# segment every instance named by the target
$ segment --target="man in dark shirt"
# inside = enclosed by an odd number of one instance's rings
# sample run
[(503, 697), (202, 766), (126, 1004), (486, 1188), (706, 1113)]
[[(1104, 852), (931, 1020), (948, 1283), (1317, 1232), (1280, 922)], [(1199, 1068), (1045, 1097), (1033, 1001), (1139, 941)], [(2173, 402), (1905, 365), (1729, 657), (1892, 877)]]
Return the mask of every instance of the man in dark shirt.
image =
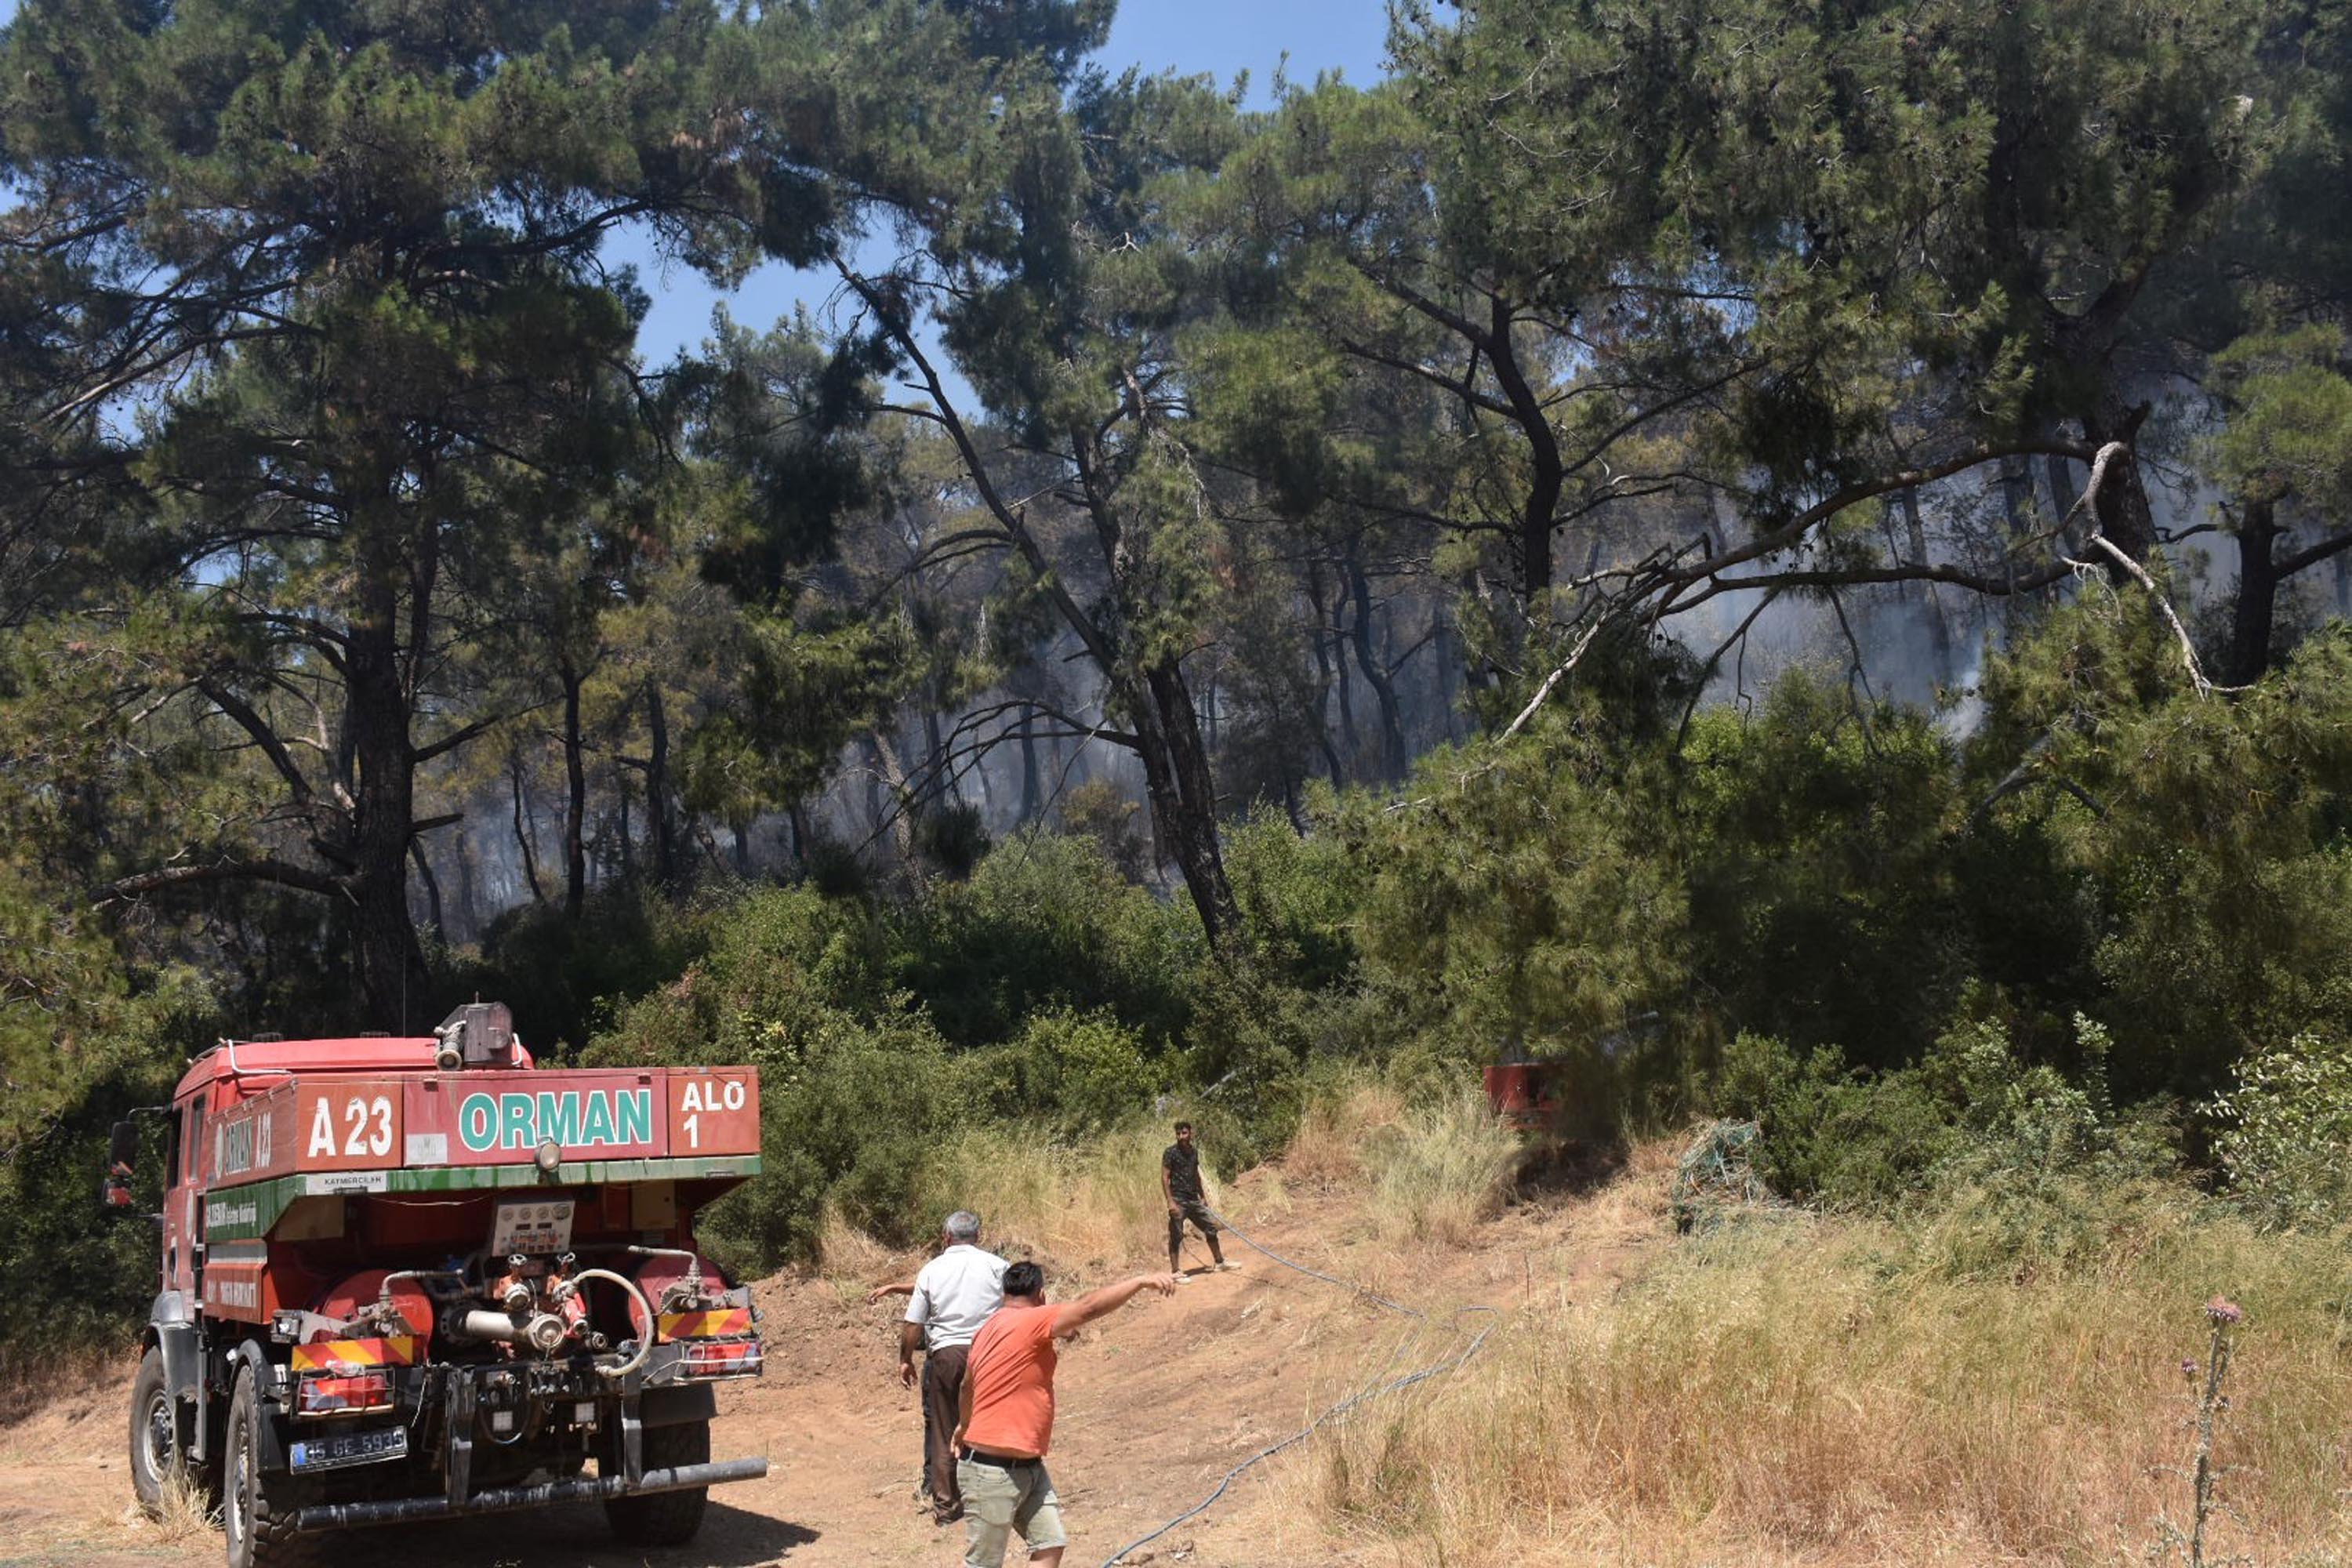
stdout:
[(1234, 1267), (1223, 1259), (1215, 1221), (1206, 1206), (1192, 1126), (1188, 1121), (1175, 1123), (1176, 1141), (1162, 1155), (1162, 1187), (1169, 1212), (1168, 1245), (1171, 1272), (1181, 1277), (1180, 1256), (1184, 1224), (1189, 1219), (1207, 1243), (1215, 1268), (1221, 1270)]

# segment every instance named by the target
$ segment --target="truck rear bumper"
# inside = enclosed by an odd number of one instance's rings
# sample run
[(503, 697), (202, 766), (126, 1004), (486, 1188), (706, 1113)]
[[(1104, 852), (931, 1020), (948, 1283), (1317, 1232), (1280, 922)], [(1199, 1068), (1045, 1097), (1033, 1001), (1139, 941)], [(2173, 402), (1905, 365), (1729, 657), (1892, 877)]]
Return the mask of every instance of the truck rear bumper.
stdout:
[(511, 1511), (562, 1502), (598, 1500), (693, 1489), (763, 1478), (770, 1468), (766, 1458), (748, 1458), (647, 1470), (634, 1483), (623, 1476), (572, 1479), (484, 1491), (457, 1503), (438, 1496), (308, 1506), (296, 1511), (290, 1522), (298, 1531), (319, 1531), (368, 1525)]

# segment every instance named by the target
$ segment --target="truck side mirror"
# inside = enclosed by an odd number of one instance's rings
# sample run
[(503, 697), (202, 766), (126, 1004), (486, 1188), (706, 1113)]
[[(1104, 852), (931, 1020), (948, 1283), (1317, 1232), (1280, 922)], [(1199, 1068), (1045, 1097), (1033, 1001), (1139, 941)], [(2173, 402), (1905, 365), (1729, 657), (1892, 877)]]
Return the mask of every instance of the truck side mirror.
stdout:
[(131, 1184), (142, 1142), (137, 1123), (123, 1120), (111, 1125), (109, 1150), (109, 1167), (101, 1186), (101, 1207), (111, 1217), (134, 1212), (136, 1205)]

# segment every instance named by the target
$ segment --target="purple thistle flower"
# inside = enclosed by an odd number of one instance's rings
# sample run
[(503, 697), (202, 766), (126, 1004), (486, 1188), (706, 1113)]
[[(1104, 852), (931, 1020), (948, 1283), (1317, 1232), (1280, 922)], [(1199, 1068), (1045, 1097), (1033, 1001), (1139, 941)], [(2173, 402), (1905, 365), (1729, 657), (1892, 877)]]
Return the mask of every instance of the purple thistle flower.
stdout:
[(2209, 1319), (2217, 1325), (2240, 1323), (2243, 1318), (2242, 1309), (2235, 1303), (2217, 1294), (2205, 1306), (2204, 1310)]
[(2199, 1365), (2193, 1359), (2184, 1359), (2180, 1363), (2181, 1372), (2185, 1379), (2194, 1381), (2198, 1374)]

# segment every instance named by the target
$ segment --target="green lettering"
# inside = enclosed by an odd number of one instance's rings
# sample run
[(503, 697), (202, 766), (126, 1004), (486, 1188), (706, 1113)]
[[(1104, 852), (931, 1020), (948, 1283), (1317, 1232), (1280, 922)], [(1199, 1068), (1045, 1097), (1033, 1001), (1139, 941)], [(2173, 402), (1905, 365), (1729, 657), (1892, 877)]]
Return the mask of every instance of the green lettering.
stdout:
[(651, 1090), (642, 1089), (616, 1094), (618, 1119), (617, 1142), (625, 1144), (648, 1142), (652, 1141), (653, 1117)]
[(562, 1147), (572, 1147), (581, 1142), (580, 1129), (581, 1116), (579, 1093), (573, 1092), (560, 1095), (551, 1091), (541, 1091), (537, 1097), (538, 1131), (541, 1138), (552, 1138)]
[(507, 1148), (528, 1148), (533, 1144), (533, 1106), (531, 1098), (527, 1093), (501, 1096), (500, 1104), (502, 1116), (501, 1141)]
[(607, 1097), (602, 1093), (591, 1092), (585, 1096), (586, 1106), (581, 1142), (586, 1145), (609, 1144), (614, 1142), (614, 1128)]
[(496, 1142), (497, 1102), (488, 1094), (476, 1094), (467, 1098), (461, 1106), (459, 1119), (461, 1141), (468, 1151), (478, 1153), (488, 1151)]

